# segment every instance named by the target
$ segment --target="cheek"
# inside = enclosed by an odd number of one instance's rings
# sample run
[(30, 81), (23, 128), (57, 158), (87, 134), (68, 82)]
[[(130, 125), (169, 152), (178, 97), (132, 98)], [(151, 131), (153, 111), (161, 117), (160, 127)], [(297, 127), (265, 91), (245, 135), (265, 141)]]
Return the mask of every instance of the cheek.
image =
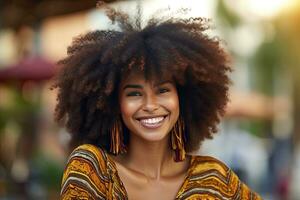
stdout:
[(120, 108), (121, 114), (123, 118), (123, 121), (125, 118), (125, 120), (132, 116), (136, 111), (137, 107), (136, 103), (135, 103), (131, 101), (127, 101), (123, 99), (121, 99), (120, 102)]
[(165, 104), (167, 109), (170, 111), (175, 115), (173, 115), (176, 119), (179, 115), (179, 109), (180, 111), (179, 104), (179, 100), (177, 94), (175, 96), (175, 94), (170, 98), (166, 99)]
[(179, 103), (178, 99), (171, 99), (173, 100), (169, 100), (168, 104), (170, 108), (174, 111), (178, 111), (177, 110), (179, 111)]

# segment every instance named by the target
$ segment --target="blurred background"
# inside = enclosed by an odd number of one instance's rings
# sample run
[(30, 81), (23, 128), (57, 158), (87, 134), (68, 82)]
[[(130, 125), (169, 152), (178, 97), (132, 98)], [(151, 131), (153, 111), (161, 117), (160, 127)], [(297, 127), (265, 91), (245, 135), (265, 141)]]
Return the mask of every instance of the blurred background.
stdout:
[[(171, 9), (164, 14), (181, 15), (175, 11), (181, 7), (190, 8), (187, 16), (199, 16), (211, 18), (214, 29), (207, 34), (217, 35), (224, 40), (224, 45), (231, 54), (234, 71), (231, 76), (233, 83), (230, 93), (230, 101), (225, 118), (221, 124), (219, 133), (214, 139), (205, 142), (198, 153), (215, 156), (223, 161), (237, 173), (242, 180), (266, 199), (291, 200), (300, 199), (300, 31), (300, 0), (205, 0), (197, 1), (187, 0), (183, 1), (175, 0), (142, 0), (144, 18), (162, 13), (156, 11), (162, 8)], [(102, 10), (95, 7), (97, 0), (0, 0), (0, 199), (59, 199), (59, 192), (62, 173), (69, 152), (68, 147), (70, 136), (64, 129), (53, 122), (53, 116), (56, 99), (56, 91), (50, 90), (51, 80), (58, 69), (55, 63), (66, 55), (66, 49), (73, 37), (91, 30), (113, 28)], [(133, 14), (136, 9), (136, 1), (112, 1), (107, 1), (112, 6)]]

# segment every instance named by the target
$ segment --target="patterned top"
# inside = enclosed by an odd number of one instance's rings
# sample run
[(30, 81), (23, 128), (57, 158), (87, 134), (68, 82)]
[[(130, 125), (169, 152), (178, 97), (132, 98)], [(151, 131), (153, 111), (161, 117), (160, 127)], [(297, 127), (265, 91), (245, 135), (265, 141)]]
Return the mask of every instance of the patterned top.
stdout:
[[(75, 149), (70, 156), (62, 178), (61, 193), (61, 199), (65, 200), (74, 199), (95, 199), (118, 200), (124, 200), (128, 199), (126, 190), (117, 172), (115, 163), (108, 155), (105, 151), (95, 146), (88, 144), (84, 144)], [(238, 178), (226, 165), (214, 158), (205, 156), (192, 156), (191, 162), (185, 179), (176, 197), (176, 200), (227, 200), (231, 199), (252, 200), (260, 200), (261, 198), (257, 194), (253, 192), (244, 184)]]

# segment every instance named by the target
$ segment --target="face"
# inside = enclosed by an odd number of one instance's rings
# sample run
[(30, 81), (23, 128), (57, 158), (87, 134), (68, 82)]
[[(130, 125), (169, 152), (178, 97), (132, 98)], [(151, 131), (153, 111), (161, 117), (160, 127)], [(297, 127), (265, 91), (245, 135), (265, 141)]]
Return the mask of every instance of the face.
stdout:
[(119, 93), (119, 101), (122, 118), (130, 133), (146, 141), (159, 141), (164, 139), (168, 134), (178, 119), (179, 113), (179, 102), (176, 88), (173, 82), (167, 80), (160, 82), (151, 81), (147, 83), (142, 73), (131, 73), (128, 77), (121, 82)]

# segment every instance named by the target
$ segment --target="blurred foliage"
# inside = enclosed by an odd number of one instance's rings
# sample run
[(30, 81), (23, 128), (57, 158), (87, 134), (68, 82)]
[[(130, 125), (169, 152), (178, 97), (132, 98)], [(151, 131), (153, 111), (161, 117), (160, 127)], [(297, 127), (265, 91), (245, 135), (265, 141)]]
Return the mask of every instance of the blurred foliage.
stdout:
[(281, 44), (281, 40), (275, 35), (271, 40), (263, 42), (255, 53), (253, 57), (250, 61), (252, 70), (250, 71), (254, 74), (249, 75), (252, 77), (251, 82), (252, 86), (254, 90), (269, 96), (274, 96), (274, 83), (278, 77), (279, 68), (282, 67), (283, 53), (284, 48)]
[(49, 189), (59, 191), (62, 177), (63, 170), (63, 166), (54, 159), (47, 155), (45, 155), (41, 152), (39, 151), (34, 155), (33, 160), (33, 164), (35, 171), (34, 173), (41, 183), (42, 184)]
[[(41, 134), (41, 130), (39, 130), (39, 121), (41, 117), (41, 101), (40, 97), (41, 93), (40, 87), (31, 88), (29, 91), (17, 85), (14, 84), (10, 86), (5, 85), (5, 89), (3, 88), (2, 93), (7, 99), (0, 104), (0, 138), (5, 131), (7, 126), (12, 123), (17, 126), (17, 135), (19, 135), (16, 148), (14, 151), (16, 155), (10, 155), (14, 157), (18, 155), (25, 158), (30, 167), (30, 174), (26, 184), (30, 187), (34, 183), (48, 191), (59, 191), (63, 167), (61, 163), (50, 156), (44, 154), (41, 149), (39, 149), (37, 142), (38, 134)], [(18, 183), (11, 174), (11, 168), (10, 170), (11, 163), (6, 163), (6, 159), (2, 160), (0, 155), (0, 164), (6, 167), (3, 169), (5, 174), (7, 174), (5, 185), (10, 189), (10, 193), (16, 193), (19, 189)], [(10, 126), (9, 135), (12, 131), (16, 132), (16, 130), (11, 130)], [(1, 143), (6, 141), (0, 141)]]
[(242, 130), (246, 130), (247, 132), (252, 134), (256, 136), (266, 138), (264, 137), (269, 137), (272, 135), (271, 130), (271, 122), (270, 120), (258, 119), (249, 119), (245, 120), (239, 120), (239, 128)]
[(218, 16), (219, 20), (220, 20), (227, 25), (229, 25), (230, 28), (234, 28), (235, 27), (241, 23), (241, 20), (239, 16), (229, 10), (228, 9), (225, 4), (224, 0), (219, 0), (217, 4), (216, 12)]
[(3, 133), (3, 130), (8, 122), (13, 121), (21, 127), (27, 128), (26, 127), (28, 124), (28, 117), (33, 117), (34, 113), (38, 113), (40, 107), (38, 103), (29, 101), (22, 96), (22, 93), (20, 89), (16, 87), (12, 86), (6, 86), (6, 87), (5, 91), (8, 99), (5, 100), (9, 103), (4, 105), (0, 105), (0, 134)]
[[(252, 92), (257, 92), (270, 97), (276, 96), (276, 87), (281, 83), (277, 83), (279, 79), (284, 78), (280, 75), (288, 70), (286, 59), (287, 59), (296, 52), (300, 52), (295, 49), (291, 49), (291, 45), (287, 44), (294, 41), (293, 40), (285, 30), (281, 32), (285, 34), (280, 34), (280, 29), (282, 30), (283, 26), (276, 26), (275, 20), (263, 20), (250, 23), (257, 23), (258, 26), (262, 28), (262, 34), (264, 35), (264, 39), (255, 51), (253, 55), (247, 57), (243, 57), (242, 62), (246, 62), (246, 66), (250, 66), (248, 68), (250, 80), (249, 84)], [(224, 0), (219, 0), (217, 6), (217, 18), (221, 23), (222, 32), (224, 32), (224, 36), (227, 36), (241, 25), (246, 25), (250, 22), (245, 21), (236, 13), (228, 8)], [(272, 119), (264, 120), (266, 119), (247, 119), (247, 122), (240, 120), (241, 124), (240, 128), (244, 129), (250, 133), (259, 136), (271, 136), (272, 126)], [(300, 26), (293, 24), (289, 29), (299, 29)], [(300, 30), (295, 36), (299, 40)], [(234, 55), (238, 60), (240, 55)], [(291, 51), (294, 53), (289, 53), (288, 57), (286, 53)], [(283, 21), (282, 25), (287, 26)], [(285, 40), (282, 35), (286, 36)], [(225, 42), (228, 39), (224, 38)], [(292, 20), (295, 22), (298, 20)], [(290, 20), (288, 24), (291, 24)], [(238, 65), (233, 67), (239, 67)], [(294, 63), (299, 63), (298, 61)]]
[(284, 48), (282, 50), (285, 57), (284, 62), (285, 66), (289, 71), (290, 78), (293, 82), (292, 88), (293, 92), (292, 96), (294, 104), (293, 107), (294, 130), (293, 139), (295, 146), (300, 145), (300, 55), (300, 12), (300, 1), (296, 1), (299, 2), (288, 12), (283, 14), (280, 18), (276, 19), (275, 23), (279, 34), (282, 39)]

